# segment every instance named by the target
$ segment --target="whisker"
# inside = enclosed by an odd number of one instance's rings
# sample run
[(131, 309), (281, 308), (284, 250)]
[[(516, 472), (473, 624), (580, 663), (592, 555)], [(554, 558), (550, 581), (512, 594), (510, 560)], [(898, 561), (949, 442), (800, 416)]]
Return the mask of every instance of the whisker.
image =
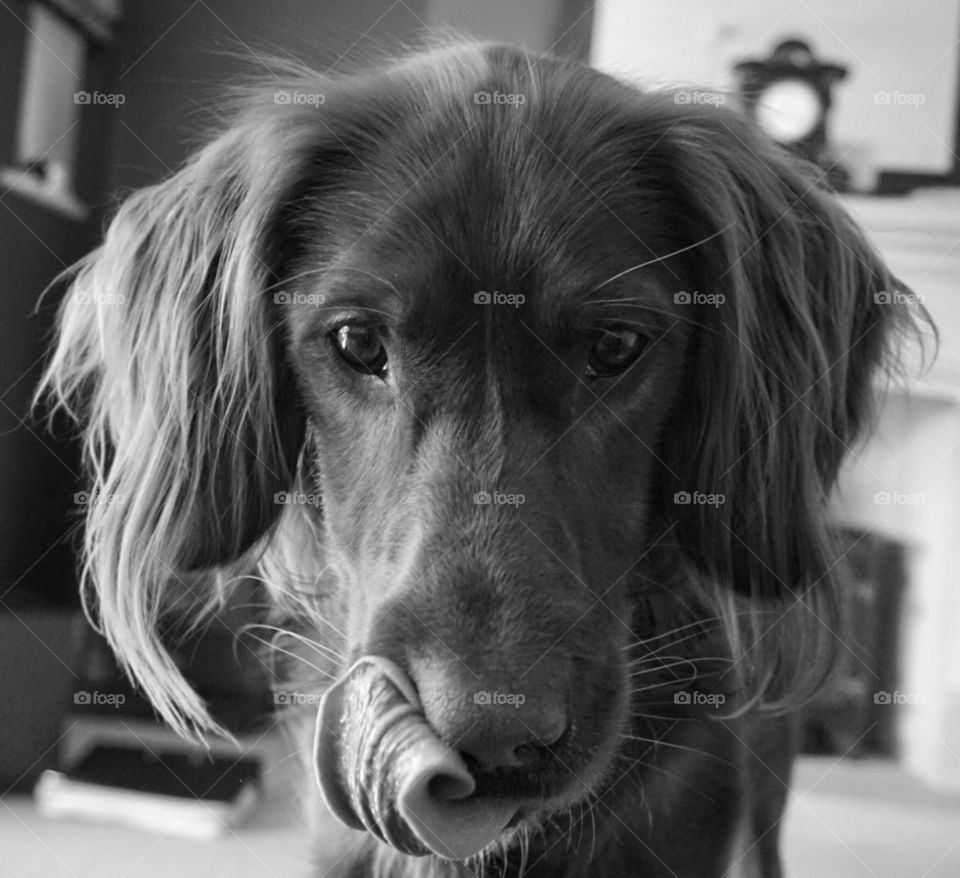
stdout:
[(655, 702), (645, 702), (643, 705), (643, 713), (638, 715), (642, 715), (644, 720), (653, 720), (676, 723), (679, 718), (675, 715), (668, 715), (652, 713), (647, 710), (647, 706), (658, 706), (666, 704), (673, 704), (673, 701), (657, 701)]
[[(689, 632), (682, 637), (667, 641), (661, 644), (654, 649), (648, 649), (643, 653), (633, 658), (628, 661), (628, 666), (653, 660), (658, 658), (663, 659), (664, 650), (673, 649), (692, 640), (695, 641), (704, 637), (706, 632), (702, 632), (694, 630)], [(646, 641), (641, 641), (630, 647), (633, 649), (639, 649), (646, 646)], [(677, 657), (687, 657), (678, 655)]]
[(626, 269), (608, 278), (591, 291), (594, 292), (625, 275), (632, 272), (666, 260), (673, 257), (694, 249), (703, 245), (725, 233), (737, 223), (733, 222), (716, 232), (704, 238), (699, 241), (676, 250)]
[(333, 270), (337, 272), (342, 271), (350, 271), (368, 276), (381, 283), (389, 289), (399, 298), (403, 298), (402, 294), (392, 282), (383, 276), (371, 271), (355, 266), (337, 264)]
[(723, 620), (718, 615), (713, 617), (699, 618), (684, 624), (638, 640), (624, 647), (624, 649), (631, 649), (637, 646), (663, 639), (692, 628), (705, 625), (714, 622), (719, 623)]
[[(605, 308), (617, 309), (630, 308), (663, 316), (678, 322), (684, 322), (705, 332), (721, 335), (720, 331), (687, 315), (650, 304), (648, 300), (642, 300), (638, 301), (633, 298), (618, 299), (588, 300), (587, 304), (591, 307), (598, 306)], [(657, 324), (648, 324), (620, 315), (618, 321), (634, 327), (647, 329), (655, 331), (661, 331), (663, 327)]]
[[(628, 665), (632, 665), (642, 663), (656, 659), (664, 659), (663, 654), (665, 650), (673, 649), (692, 640), (696, 641), (704, 636), (701, 632), (695, 631), (690, 631), (682, 637), (662, 643), (655, 649), (650, 649), (634, 658), (629, 660)], [(636, 645), (637, 648), (646, 645), (642, 642)]]
[(330, 647), (320, 643), (298, 632), (293, 631), (289, 629), (266, 623), (249, 623), (243, 626), (242, 631), (255, 628), (262, 628), (273, 632), (279, 637), (284, 636), (288, 636), (295, 639), (319, 653), (332, 658), (342, 662), (345, 656), (340, 652)]
[(297, 274), (277, 280), (276, 282), (265, 287), (264, 291), (268, 293), (285, 287), (296, 281), (312, 275), (321, 274), (327, 271), (326, 265), (322, 267), (308, 269)]
[(704, 756), (722, 763), (729, 766), (734, 767), (734, 763), (727, 759), (707, 750), (660, 739), (627, 733), (623, 733), (622, 738), (643, 743), (647, 743), (656, 748), (660, 746), (700, 756)]
[(711, 797), (698, 788), (683, 779), (683, 776), (676, 772), (671, 771), (664, 767), (656, 763), (641, 759), (631, 760), (628, 756), (620, 755), (620, 758), (628, 762), (632, 761), (635, 765), (642, 766), (643, 768), (659, 772), (679, 785), (683, 786), (700, 796), (709, 801), (713, 801)]
[[(372, 271), (354, 266), (337, 264), (335, 265), (325, 265), (318, 267), (304, 270), (296, 274), (279, 280), (265, 288), (266, 293), (277, 290), (310, 276), (349, 271), (365, 275), (384, 285), (392, 293), (398, 298), (402, 299), (402, 295), (395, 285), (388, 279)], [(383, 311), (384, 315), (391, 316), (388, 312)], [(370, 307), (365, 310), (375, 310)]]
[[(688, 672), (696, 676), (698, 671), (697, 663), (694, 658), (681, 655), (673, 655), (661, 657), (652, 657), (643, 661), (633, 662), (626, 666), (626, 677), (631, 680), (656, 675), (667, 678), (667, 682), (678, 679), (676, 669), (682, 666), (686, 668)], [(704, 674), (709, 669), (705, 667)]]
[(282, 647), (276, 644), (275, 639), (269, 641), (256, 635), (252, 635), (253, 639), (267, 647), (273, 652), (278, 652), (292, 659), (305, 665), (325, 678), (332, 680), (336, 679), (335, 675), (313, 663), (304, 657)]
[[(662, 691), (665, 687), (664, 682), (658, 682), (649, 685), (631, 688), (631, 696), (638, 695), (650, 691)], [(670, 681), (670, 685), (687, 685), (694, 682), (698, 679), (697, 674), (693, 673), (691, 676), (684, 678), (676, 678)], [(659, 701), (661, 705), (673, 702)]]
[[(735, 660), (728, 655), (717, 656), (713, 655), (687, 656), (679, 655), (662, 656), (652, 655), (639, 658), (626, 665), (629, 670), (628, 676), (633, 677), (651, 673), (661, 670), (666, 670), (680, 664), (706, 666), (712, 666), (718, 664), (729, 664)], [(643, 667), (648, 664), (651, 667)]]

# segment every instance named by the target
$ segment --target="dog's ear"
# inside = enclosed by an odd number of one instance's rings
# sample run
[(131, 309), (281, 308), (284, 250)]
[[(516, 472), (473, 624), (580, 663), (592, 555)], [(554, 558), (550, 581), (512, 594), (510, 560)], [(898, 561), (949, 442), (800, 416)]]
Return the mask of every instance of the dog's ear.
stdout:
[[(822, 184), (823, 172), (791, 158), (738, 115), (714, 107), (673, 112), (672, 124), (656, 150), (681, 198), (679, 224), (687, 244), (705, 241), (684, 256), (684, 275), (693, 278), (706, 303), (689, 312), (699, 325), (697, 349), (689, 377), (689, 394), (671, 426), (666, 461), (677, 478), (670, 477), (664, 506), (678, 523), (678, 535), (702, 573), (751, 597), (800, 598), (818, 584), (828, 583), (836, 562), (824, 531), (824, 502), (833, 487), (842, 458), (852, 452), (870, 418), (878, 373), (895, 364), (902, 334), (925, 316), (922, 308), (906, 304), (913, 296), (890, 272), (836, 199)], [(715, 502), (674, 504), (675, 492), (716, 494)]]
[(94, 479), (86, 512), (84, 581), (96, 601), (99, 622), (123, 662), (168, 720), (202, 717), (202, 708), (157, 641), (155, 628), (168, 596), (216, 578), (198, 574), (236, 562), (267, 533), (282, 509), (274, 495), (291, 487), (302, 440), (302, 416), (284, 361), (285, 341), (274, 301), (283, 237), (277, 227), (297, 186), (301, 186), (316, 138), (315, 122), (299, 124), (300, 110), (272, 102), (247, 115), (198, 154), (170, 180), (135, 193), (120, 208), (101, 247), (79, 265), (60, 312), (58, 342), (39, 392), (49, 395), (83, 425), (86, 461)]

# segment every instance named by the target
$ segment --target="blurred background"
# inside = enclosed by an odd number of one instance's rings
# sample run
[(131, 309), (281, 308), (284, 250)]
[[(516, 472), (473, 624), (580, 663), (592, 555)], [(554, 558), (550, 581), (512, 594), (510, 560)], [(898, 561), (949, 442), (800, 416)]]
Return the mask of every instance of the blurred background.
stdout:
[[(784, 145), (818, 164), (907, 287), (884, 295), (914, 297), (929, 309), (943, 336), (934, 368), (888, 393), (877, 434), (850, 457), (833, 505), (833, 521), (848, 548), (842, 571), (856, 604), (856, 629), (835, 682), (805, 718), (805, 751), (785, 827), (788, 876), (920, 877), (960, 875), (960, 491), (960, 1), (907, 4), (893, 0), (355, 0), (348, 2), (285, 0), (159, 0), (141, 4), (112, 0), (0, 0), (0, 271), (6, 303), (0, 315), (0, 794), (0, 875), (56, 876), (304, 874), (307, 842), (297, 826), (296, 762), (284, 761), (272, 714), (295, 694), (273, 692), (253, 644), (235, 637), (246, 619), (241, 607), (180, 647), (177, 659), (252, 760), (236, 789), (255, 775), (263, 791), (245, 824), (205, 839), (189, 809), (152, 830), (45, 818), (31, 794), (44, 771), (78, 763), (98, 747), (135, 744), (152, 759), (174, 746), (82, 617), (77, 591), (75, 526), (86, 502), (74, 436), (47, 434), (27, 413), (61, 289), (40, 297), (56, 276), (93, 247), (120, 196), (169, 175), (203, 137), (212, 99), (260, 54), (291, 55), (324, 72), (406, 47), (441, 29), (574, 57), (650, 88), (681, 85), (678, 101), (739, 104)], [(163, 764), (162, 771), (186, 779), (191, 770)], [(223, 805), (243, 810), (230, 789)], [(222, 758), (237, 761), (225, 743)]]

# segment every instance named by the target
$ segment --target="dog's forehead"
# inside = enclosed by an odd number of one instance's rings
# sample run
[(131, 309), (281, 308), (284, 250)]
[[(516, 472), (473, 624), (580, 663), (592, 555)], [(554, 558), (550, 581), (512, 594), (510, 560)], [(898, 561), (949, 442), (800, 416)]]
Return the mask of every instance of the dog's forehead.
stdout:
[[(471, 77), (447, 78), (415, 112), (394, 95), (388, 130), (364, 139), (364, 149), (346, 187), (336, 194), (329, 212), (337, 221), (326, 225), (335, 243), (328, 250), (333, 269), (328, 278), (331, 297), (350, 293), (344, 276), (376, 275), (413, 304), (438, 309), (477, 302), (525, 303), (542, 319), (558, 319), (560, 311), (573, 307), (614, 275), (648, 260), (652, 265), (669, 250), (668, 218), (658, 216), (657, 199), (646, 199), (634, 169), (638, 161), (627, 125), (609, 117), (616, 102), (592, 80), (598, 75), (584, 69), (580, 75), (593, 87), (563, 88), (549, 78), (516, 81), (492, 64)], [(647, 288), (642, 271), (631, 276), (639, 294)], [(593, 125), (602, 117), (606, 127)]]

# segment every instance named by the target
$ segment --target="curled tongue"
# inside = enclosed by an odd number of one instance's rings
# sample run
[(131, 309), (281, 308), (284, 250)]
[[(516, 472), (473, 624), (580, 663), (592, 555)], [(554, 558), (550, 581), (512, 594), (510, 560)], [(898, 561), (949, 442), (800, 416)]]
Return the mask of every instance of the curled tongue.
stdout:
[(324, 695), (319, 709), (314, 760), (320, 788), (328, 807), (345, 824), (356, 829), (365, 829), (404, 853), (419, 855), (433, 853), (446, 859), (463, 860), (480, 851), (501, 834), (514, 815), (517, 805), (497, 799), (470, 799), (476, 784), (460, 755), (442, 743), (425, 719), (412, 683), (396, 664), (379, 656), (361, 657)]

